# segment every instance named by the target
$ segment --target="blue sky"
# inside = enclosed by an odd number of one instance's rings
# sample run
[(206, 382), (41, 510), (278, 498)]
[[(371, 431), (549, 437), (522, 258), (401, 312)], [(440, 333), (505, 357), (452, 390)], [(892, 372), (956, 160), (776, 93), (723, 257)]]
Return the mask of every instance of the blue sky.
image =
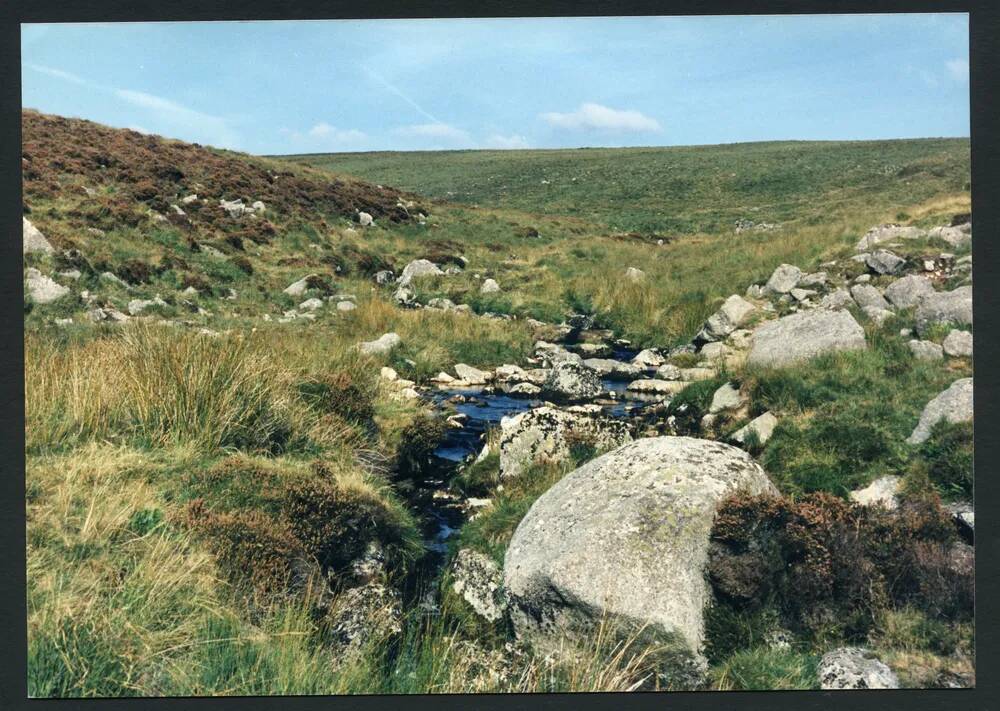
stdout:
[(22, 27), (22, 100), (25, 107), (257, 154), (335, 151), (708, 144), (781, 139), (858, 139), (969, 135), (968, 22), (965, 14), (596, 18), (26, 25)]

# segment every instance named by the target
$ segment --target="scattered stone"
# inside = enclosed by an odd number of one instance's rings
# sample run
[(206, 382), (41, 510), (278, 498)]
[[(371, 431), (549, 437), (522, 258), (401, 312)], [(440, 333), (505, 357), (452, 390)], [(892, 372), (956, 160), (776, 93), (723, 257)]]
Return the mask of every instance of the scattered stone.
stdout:
[(23, 254), (36, 253), (51, 254), (55, 251), (53, 247), (39, 230), (26, 218), (22, 216), (22, 250)]
[(358, 345), (358, 348), (362, 353), (370, 355), (379, 355), (388, 353), (394, 348), (400, 345), (402, 341), (399, 335), (393, 332), (385, 334), (373, 341), (363, 342)]
[(709, 409), (710, 414), (718, 413), (724, 410), (739, 408), (745, 401), (738, 388), (731, 383), (725, 383), (716, 390), (713, 396)]
[(392, 368), (387, 366), (383, 366), (380, 370), (380, 377), (385, 380), (390, 381), (396, 381), (398, 378), (398, 374), (396, 370)]
[(665, 655), (690, 659), (692, 670), (705, 667), (698, 655), (704, 636), (703, 612), (711, 594), (705, 575), (711, 529), (719, 502), (738, 490), (753, 495), (778, 493), (761, 468), (746, 452), (722, 443), (686, 437), (656, 437), (633, 441), (593, 460), (562, 478), (535, 502), (516, 529), (505, 555), (504, 584), (511, 597), (510, 616), (517, 634), (542, 652), (557, 652), (562, 642), (588, 644), (601, 623), (608, 623), (612, 634), (626, 638), (642, 626), (644, 636), (665, 644)]
[(425, 259), (418, 259), (407, 264), (398, 280), (399, 286), (407, 286), (415, 279), (433, 276), (440, 276), (445, 274), (437, 265), (430, 261)]
[(644, 349), (634, 356), (631, 362), (634, 364), (644, 368), (657, 368), (665, 363), (665, 359), (657, 352), (651, 349)]
[(828, 280), (828, 274), (824, 270), (819, 272), (811, 273), (804, 276), (799, 280), (798, 287), (806, 287), (823, 286), (827, 284)]
[(366, 212), (358, 212), (358, 221), (361, 227), (367, 227), (373, 225), (374, 219), (372, 215)]
[(920, 417), (916, 427), (906, 441), (910, 444), (920, 444), (929, 438), (933, 426), (942, 420), (952, 423), (973, 421), (973, 377), (958, 379), (948, 388), (932, 399), (925, 407)]
[(804, 289), (800, 288), (794, 288), (789, 293), (797, 302), (805, 302), (809, 297), (818, 294), (815, 290)]
[(505, 388), (505, 392), (509, 395), (516, 397), (533, 398), (541, 394), (542, 390), (539, 386), (529, 382), (523, 382), (512, 385), (509, 387)]
[(745, 297), (755, 299), (760, 299), (764, 298), (765, 294), (763, 286), (756, 284), (751, 284), (745, 292)]
[(493, 278), (487, 278), (482, 284), (480, 288), (480, 293), (485, 294), (500, 293), (501, 289), (498, 283)]
[(503, 574), (500, 568), (492, 559), (481, 553), (468, 549), (460, 549), (452, 565), (452, 587), (455, 593), (461, 596), (477, 614), (489, 621), (494, 622), (501, 619), (506, 611), (508, 604), (503, 586)]
[(122, 323), (129, 320), (129, 316), (112, 307), (98, 307), (87, 312), (88, 319), (95, 323), (111, 322), (112, 323)]
[(451, 299), (437, 297), (432, 299), (427, 302), (427, 307), (436, 310), (451, 311), (456, 308), (456, 304)]
[(869, 274), (865, 273), (858, 276), (853, 280), (857, 284), (866, 284), (870, 282), (873, 277)]
[(733, 433), (730, 438), (735, 441), (744, 444), (751, 432), (756, 433), (757, 441), (761, 444), (766, 443), (771, 436), (778, 422), (777, 417), (770, 412), (765, 412), (740, 429)]
[(802, 272), (798, 267), (786, 264), (782, 264), (774, 271), (766, 284), (764, 288), (765, 292), (777, 294), (783, 294), (788, 293), (797, 286), (799, 281), (803, 276)]
[(68, 288), (60, 285), (49, 277), (44, 275), (39, 270), (30, 267), (26, 271), (26, 283), (28, 295), (35, 304), (49, 304), (64, 297), (71, 292)]
[(943, 359), (943, 350), (941, 346), (931, 341), (919, 340), (909, 340), (907, 345), (915, 358), (919, 360), (934, 361)]
[(351, 311), (357, 308), (357, 306), (354, 302), (345, 300), (343, 301), (338, 301), (336, 305), (336, 309), (340, 312), (346, 312)]
[(915, 315), (917, 332), (921, 335), (925, 335), (930, 326), (936, 323), (949, 323), (957, 326), (973, 324), (972, 293), (972, 286), (963, 286), (947, 292), (937, 292), (924, 296), (919, 302)]
[(872, 308), (886, 310), (890, 310), (891, 306), (885, 299), (880, 291), (873, 286), (866, 284), (860, 284), (851, 287), (850, 292), (852, 297), (860, 308), (865, 309)]
[(915, 307), (923, 297), (933, 294), (934, 290), (930, 281), (925, 277), (918, 275), (908, 275), (895, 281), (886, 288), (884, 296), (895, 307), (901, 309)]
[(227, 213), (230, 218), (239, 219), (248, 213), (253, 213), (253, 208), (247, 206), (243, 204), (242, 199), (238, 199), (234, 201), (228, 201), (224, 199), (220, 199), (220, 207)]
[(324, 302), (320, 299), (314, 297), (300, 303), (298, 308), (302, 310), (309, 311), (316, 311), (322, 307)]
[(180, 199), (180, 203), (183, 205), (189, 205), (197, 202), (199, 198), (197, 194), (190, 194)]
[(603, 390), (600, 379), (595, 372), (580, 363), (570, 362), (560, 362), (553, 366), (548, 376), (542, 386), (542, 392), (553, 400), (567, 402), (586, 400), (599, 396)]
[(899, 688), (898, 679), (889, 667), (878, 659), (872, 652), (861, 648), (843, 647), (829, 652), (822, 657), (817, 670), (821, 688), (825, 690), (848, 689), (892, 689)]
[(711, 343), (707, 343), (702, 347), (700, 352), (703, 357), (710, 361), (718, 360), (723, 358), (731, 351), (725, 344), (717, 342), (713, 342)]
[(58, 272), (58, 276), (75, 281), (77, 281), (82, 277), (82, 273), (77, 269), (72, 269), (70, 270), (62, 271)]
[(673, 364), (666, 363), (658, 368), (655, 374), (656, 379), (674, 381), (682, 379), (681, 369)]
[(960, 248), (968, 246), (971, 242), (971, 233), (964, 230), (959, 227), (949, 226), (939, 226), (928, 231), (927, 236), (930, 238), (937, 238), (946, 242), (954, 248)]
[(865, 349), (867, 347), (863, 329), (848, 311), (817, 309), (794, 314), (763, 324), (754, 332), (752, 346), (747, 358), (747, 364), (774, 367), (790, 365), (828, 352)]
[(720, 309), (707, 320), (697, 337), (698, 340), (707, 341), (717, 341), (723, 339), (734, 331), (747, 323), (756, 310), (755, 306), (737, 295), (730, 295)]
[(375, 273), (374, 278), (375, 282), (380, 285), (385, 285), (391, 283), (394, 279), (394, 273), (389, 270), (382, 270)]
[(585, 366), (597, 372), (600, 377), (615, 380), (625, 381), (635, 379), (641, 376), (644, 369), (636, 365), (611, 359), (593, 358), (589, 358), (582, 361)]
[(309, 280), (318, 277), (314, 274), (311, 274), (291, 284), (283, 290), (284, 293), (294, 297), (302, 296), (308, 289)]
[(877, 250), (876, 252), (869, 254), (865, 261), (866, 265), (873, 271), (882, 275), (899, 273), (905, 265), (906, 261), (888, 250)]
[(463, 363), (459, 363), (453, 366), (458, 378), (471, 385), (483, 385), (492, 378), (491, 374)]
[(684, 368), (680, 369), (680, 376), (682, 380), (691, 381), (697, 381), (710, 379), (715, 377), (716, 371), (710, 367), (695, 367), (693, 368)]
[(394, 292), (393, 297), (394, 302), (398, 305), (406, 307), (417, 306), (416, 297), (416, 293), (413, 288), (407, 285), (401, 286)]
[(971, 332), (952, 329), (942, 343), (944, 353), (952, 357), (972, 357), (973, 351), (973, 336)]
[(148, 308), (154, 306), (167, 306), (167, 303), (157, 295), (153, 300), (136, 299), (131, 300), (127, 305), (127, 310), (130, 315), (134, 316), (138, 315)]
[(670, 395), (678, 393), (687, 387), (691, 383), (686, 381), (650, 379), (641, 379), (630, 382), (627, 387), (627, 391), (636, 393), (664, 395)]
[(895, 315), (891, 310), (875, 307), (866, 307), (862, 310), (868, 318), (878, 326), (882, 326), (887, 320)]
[(633, 282), (638, 282), (644, 280), (645, 276), (645, 272), (637, 268), (633, 267), (628, 267), (625, 272), (625, 278)]
[(441, 371), (435, 376), (430, 381), (440, 384), (449, 384), (454, 382), (456, 379), (449, 374), (443, 371)]
[(838, 288), (823, 297), (820, 301), (819, 306), (826, 309), (835, 310), (844, 308), (853, 301), (850, 293), (846, 289)]
[(898, 476), (887, 475), (875, 480), (866, 487), (850, 492), (849, 499), (854, 502), (866, 506), (880, 504), (891, 510), (897, 508), (898, 504), (897, 496), (900, 490), (901, 480)]
[(870, 250), (880, 244), (900, 240), (916, 239), (926, 236), (925, 231), (916, 227), (908, 226), (904, 227), (896, 224), (886, 224), (873, 227), (860, 239), (855, 248), (857, 251)]
[(584, 440), (601, 449), (611, 449), (632, 440), (626, 423), (596, 414), (569, 412), (552, 407), (544, 406), (502, 420), (499, 450), (501, 479), (505, 479), (517, 476), (526, 468), (536, 461), (561, 461), (569, 457), (573, 441)]

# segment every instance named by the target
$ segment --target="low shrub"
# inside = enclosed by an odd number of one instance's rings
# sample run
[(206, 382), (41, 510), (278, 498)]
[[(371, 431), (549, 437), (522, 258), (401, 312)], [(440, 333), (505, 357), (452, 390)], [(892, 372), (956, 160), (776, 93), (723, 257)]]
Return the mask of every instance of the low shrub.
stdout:
[[(957, 620), (971, 615), (971, 566), (956, 565), (953, 525), (934, 494), (904, 499), (896, 510), (855, 505), (828, 494), (811, 494), (797, 501), (773, 496), (733, 496), (722, 505), (716, 517), (710, 550), (709, 577), (721, 604), (730, 606), (732, 619), (738, 621), (771, 607), (778, 611), (782, 625), (816, 638), (828, 635), (849, 639), (861, 639), (884, 610), (907, 604)], [(716, 626), (715, 635), (739, 636), (729, 625)], [(709, 644), (730, 648), (723, 640)], [(724, 622), (725, 612), (712, 612)]]
[(919, 458), (915, 460), (914, 467), (925, 473), (944, 499), (971, 499), (973, 495), (973, 423), (949, 423), (942, 420), (932, 429), (931, 436), (919, 447)]
[(301, 382), (296, 386), (302, 399), (318, 412), (325, 414), (335, 414), (349, 421), (362, 424), (371, 422), (375, 409), (374, 404), (378, 391), (378, 383), (376, 377), (364, 377), (364, 373), (354, 370), (336, 370)]

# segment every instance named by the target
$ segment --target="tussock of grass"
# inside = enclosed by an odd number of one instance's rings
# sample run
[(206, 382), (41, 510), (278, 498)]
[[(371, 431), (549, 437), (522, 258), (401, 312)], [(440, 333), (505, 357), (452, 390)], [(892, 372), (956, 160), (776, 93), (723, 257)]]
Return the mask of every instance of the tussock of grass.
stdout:
[(768, 690), (815, 689), (819, 687), (816, 671), (819, 660), (816, 656), (790, 650), (775, 650), (762, 647), (734, 654), (718, 667), (713, 670), (713, 689), (720, 690), (764, 691)]

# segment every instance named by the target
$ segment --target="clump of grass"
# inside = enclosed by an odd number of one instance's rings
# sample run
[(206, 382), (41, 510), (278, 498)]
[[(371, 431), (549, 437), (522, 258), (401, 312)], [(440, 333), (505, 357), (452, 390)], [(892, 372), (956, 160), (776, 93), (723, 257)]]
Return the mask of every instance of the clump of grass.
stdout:
[(798, 689), (803, 690), (819, 688), (817, 669), (819, 661), (818, 656), (786, 649), (771, 649), (764, 646), (735, 653), (712, 671), (713, 689), (726, 691), (731, 690), (753, 691)]

